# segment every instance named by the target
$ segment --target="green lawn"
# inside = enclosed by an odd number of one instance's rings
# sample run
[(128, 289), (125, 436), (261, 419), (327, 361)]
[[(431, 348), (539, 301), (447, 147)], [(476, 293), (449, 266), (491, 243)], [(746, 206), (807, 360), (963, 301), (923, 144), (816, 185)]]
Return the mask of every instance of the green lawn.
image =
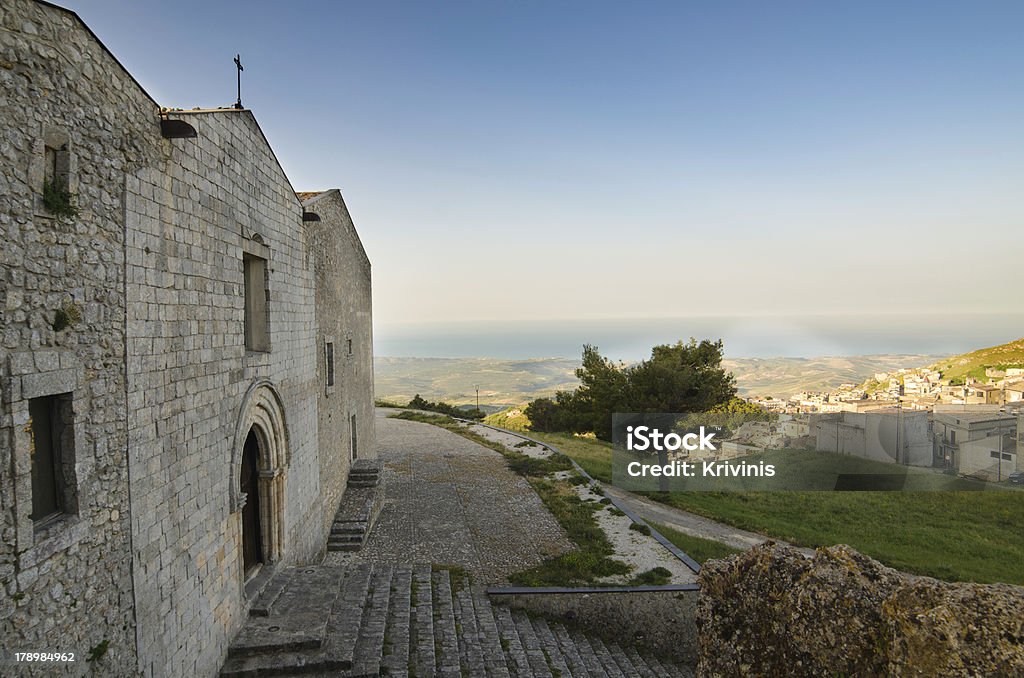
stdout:
[(742, 551), (716, 541), (690, 535), (679, 531), (660, 523), (650, 522), (653, 527), (675, 545), (700, 564), (712, 559), (722, 559)]
[(607, 483), (611, 484), (612, 466), (611, 459), (612, 445), (594, 438), (586, 438), (567, 434), (534, 432), (528, 431), (525, 435), (552, 445), (573, 459), (593, 477)]
[[(653, 493), (648, 495), (661, 502), (729, 524), (810, 547), (844, 543), (897, 569), (951, 580), (1024, 584), (1024, 491), (863, 492), (778, 492), (703, 492)], [(593, 476), (609, 483), (611, 472), (611, 445), (594, 440), (558, 434), (530, 433), (533, 437), (550, 443), (575, 460)], [(807, 463), (803, 456), (793, 455), (793, 463)]]

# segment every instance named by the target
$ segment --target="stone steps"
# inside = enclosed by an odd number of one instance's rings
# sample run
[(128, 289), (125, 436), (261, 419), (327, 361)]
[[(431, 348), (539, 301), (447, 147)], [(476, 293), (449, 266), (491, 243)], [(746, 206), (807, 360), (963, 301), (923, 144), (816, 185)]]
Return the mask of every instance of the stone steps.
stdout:
[(346, 489), (334, 518), (327, 541), (327, 550), (332, 551), (351, 552), (360, 550), (365, 542), (382, 505), (383, 493), (380, 487), (381, 470), (377, 462), (372, 460), (357, 460), (350, 470)]
[(351, 669), (354, 642), (344, 631), (350, 627), (355, 612), (361, 612), (369, 567), (347, 569), (340, 567), (320, 566), (311, 568), (290, 568), (280, 571), (253, 606), (254, 612), (229, 647), (227, 660), (221, 670), (221, 676), (230, 677), (298, 674)]
[(467, 575), (425, 565), (362, 565), (352, 567), (328, 566), (286, 569), (278, 572), (251, 609), (251, 617), (230, 646), (222, 677), (315, 674), (348, 677), (363, 676), (527, 678), (596, 678), (650, 676), (671, 678), (693, 675), (691, 671), (567, 627), (562, 624), (501, 605), (492, 604), (484, 590), (472, 587)]
[(380, 468), (377, 462), (368, 460), (357, 460), (349, 470), (348, 487), (374, 487), (378, 485), (380, 477)]

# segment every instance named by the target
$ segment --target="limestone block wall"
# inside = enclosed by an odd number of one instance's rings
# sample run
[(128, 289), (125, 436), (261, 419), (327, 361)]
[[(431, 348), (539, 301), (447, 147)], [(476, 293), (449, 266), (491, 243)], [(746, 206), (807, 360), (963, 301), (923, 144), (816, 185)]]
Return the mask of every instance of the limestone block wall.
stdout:
[[(307, 242), (314, 258), (316, 276), (318, 417), (320, 448), (320, 467), (325, 535), (329, 528), (344, 489), (353, 454), (358, 458), (376, 458), (373, 398), (371, 267), (340, 192), (335, 189), (318, 194), (304, 202), (305, 209), (317, 214), (321, 220), (306, 222)], [(334, 386), (327, 386), (327, 345), (333, 343)]]
[[(126, 269), (129, 439), (139, 652), (144, 673), (155, 675), (210, 675), (218, 669), (231, 639), (248, 608), (242, 586), (241, 521), (238, 486), (241, 448), (251, 421), (262, 420), (277, 450), (275, 460), (259, 470), (276, 494), (259, 498), (269, 526), (264, 545), (270, 560), (302, 563), (323, 548), (317, 432), (317, 362), (314, 299), (314, 265), (305, 242), (300, 205), (250, 111), (223, 110), (177, 115), (197, 129), (198, 138), (175, 141), (170, 161), (164, 167), (143, 169), (128, 177)], [(266, 257), (270, 351), (248, 351), (245, 346), (243, 256), (247, 250)]]
[[(64, 667), (66, 675), (82, 675), (94, 670), (110, 676), (136, 675), (136, 664), (126, 451), (124, 245), (124, 174), (162, 156), (169, 147), (159, 135), (158, 107), (72, 13), (28, 0), (4, 0), (0, 5), (0, 307), (0, 390), (0, 635), (3, 651), (75, 651), (77, 661)], [(34, 450), (29, 399), (65, 394), (62, 481), (66, 488), (62, 515), (44, 525), (32, 521), (31, 456)], [(53, 152), (62, 153), (58, 168), (79, 209), (78, 217), (57, 219), (42, 204), (42, 187)], [(71, 323), (55, 331), (57, 310), (68, 312)], [(90, 648), (106, 653), (94, 664), (84, 662)]]

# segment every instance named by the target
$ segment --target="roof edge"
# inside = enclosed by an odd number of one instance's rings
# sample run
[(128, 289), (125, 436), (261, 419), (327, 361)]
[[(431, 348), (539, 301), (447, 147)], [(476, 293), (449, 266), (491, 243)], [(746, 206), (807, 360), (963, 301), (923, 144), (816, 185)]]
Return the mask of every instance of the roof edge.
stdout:
[(339, 188), (333, 188), (320, 191), (301, 191), (297, 192), (297, 198), (299, 194), (310, 193), (314, 193), (316, 194), (305, 199), (299, 198), (303, 206), (308, 206), (313, 204), (333, 193), (340, 194), (341, 193)]

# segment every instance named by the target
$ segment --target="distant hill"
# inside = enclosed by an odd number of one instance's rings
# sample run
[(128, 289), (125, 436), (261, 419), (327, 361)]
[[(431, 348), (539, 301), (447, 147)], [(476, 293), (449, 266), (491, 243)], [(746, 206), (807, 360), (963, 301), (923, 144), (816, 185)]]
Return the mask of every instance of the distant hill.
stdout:
[(930, 368), (941, 372), (944, 378), (961, 378), (967, 376), (971, 376), (981, 380), (985, 380), (985, 368), (991, 368), (1004, 369), (1008, 367), (1019, 367), (1024, 368), (1024, 337), (1001, 345), (980, 349), (967, 353), (946, 358), (933, 363)]
[(495, 411), (540, 397), (552, 395), (555, 391), (575, 388), (578, 383), (574, 373), (580, 361), (560, 358), (543, 358), (520, 360), (505, 360), (490, 358), (427, 358), (379, 357), (374, 360), (376, 398), (405, 404), (417, 393), (428, 400), (441, 400), (453, 404), (476, 404), (476, 387), (479, 387), (481, 408), (488, 412)]
[(888, 372), (903, 368), (921, 367), (937, 359), (935, 355), (878, 355), (806, 358), (726, 358), (722, 364), (735, 375), (740, 396), (763, 395), (785, 397), (804, 391), (821, 391), (833, 389), (844, 383), (859, 384), (879, 372)]
[[(488, 413), (554, 394), (556, 390), (570, 390), (579, 385), (573, 371), (580, 365), (578, 360), (559, 358), (542, 358), (522, 360), (506, 360), (490, 358), (425, 358), (379, 357), (375, 359), (376, 398), (405, 404), (417, 393), (429, 400), (441, 400), (458, 405), (475, 405), (475, 389), (479, 385), (481, 407)], [(861, 383), (876, 373), (929, 365), (940, 358), (934, 355), (875, 355), (865, 356), (802, 358), (730, 358), (723, 361), (724, 366), (735, 374), (740, 395), (763, 394), (784, 397), (802, 391), (828, 390), (844, 383)]]

